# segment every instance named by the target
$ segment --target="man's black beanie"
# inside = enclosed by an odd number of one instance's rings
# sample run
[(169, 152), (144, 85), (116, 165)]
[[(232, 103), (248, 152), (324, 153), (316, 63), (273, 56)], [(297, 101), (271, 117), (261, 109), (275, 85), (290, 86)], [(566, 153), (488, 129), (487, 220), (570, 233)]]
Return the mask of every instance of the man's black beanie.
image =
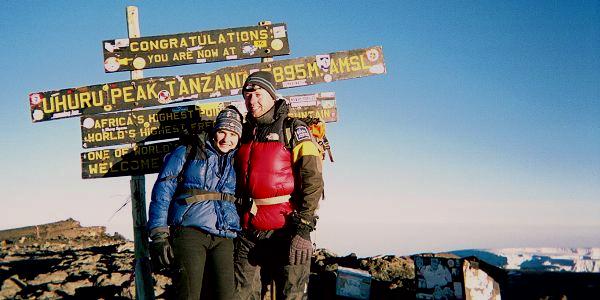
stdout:
[(277, 100), (275, 85), (275, 81), (273, 76), (270, 72), (264, 71), (258, 71), (249, 75), (245, 82), (243, 86), (242, 91), (255, 91), (254, 86), (258, 86), (264, 89), (272, 96), (274, 100)]

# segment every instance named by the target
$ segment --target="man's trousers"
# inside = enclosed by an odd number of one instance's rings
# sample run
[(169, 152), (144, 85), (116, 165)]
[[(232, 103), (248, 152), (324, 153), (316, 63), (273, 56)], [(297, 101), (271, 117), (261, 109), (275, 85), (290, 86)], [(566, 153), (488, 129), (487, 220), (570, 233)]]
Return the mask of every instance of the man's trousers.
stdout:
[(246, 232), (241, 233), (235, 240), (235, 252), (234, 256), (235, 270), (236, 294), (240, 300), (260, 300), (262, 295), (267, 291), (263, 287), (275, 280), (276, 299), (296, 300), (307, 299), (307, 292), (310, 273), (310, 259), (303, 265), (289, 265), (290, 236), (283, 229), (275, 231), (260, 231), (252, 233)]

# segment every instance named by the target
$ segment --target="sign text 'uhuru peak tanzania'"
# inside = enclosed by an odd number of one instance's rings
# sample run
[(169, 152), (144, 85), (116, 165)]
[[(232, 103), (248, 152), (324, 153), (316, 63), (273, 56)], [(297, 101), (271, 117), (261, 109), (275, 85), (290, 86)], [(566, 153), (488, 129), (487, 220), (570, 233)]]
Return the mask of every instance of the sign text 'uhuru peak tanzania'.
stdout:
[(85, 115), (126, 110), (192, 100), (214, 98), (239, 94), (243, 83), (249, 74), (259, 70), (272, 71), (278, 89), (310, 85), (386, 73), (382, 50), (379, 46), (369, 48), (336, 52), (327, 54), (222, 68), (209, 73), (163, 77), (154, 77), (52, 91), (31, 93), (29, 97), (32, 121), (36, 122)]

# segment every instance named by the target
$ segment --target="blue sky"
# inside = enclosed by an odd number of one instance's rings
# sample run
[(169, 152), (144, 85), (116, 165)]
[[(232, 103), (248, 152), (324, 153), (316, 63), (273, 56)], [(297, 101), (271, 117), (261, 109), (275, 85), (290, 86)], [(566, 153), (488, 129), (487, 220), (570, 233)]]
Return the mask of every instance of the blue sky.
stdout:
[[(321, 203), (319, 228), (314, 236), (318, 245), (342, 253), (355, 252), (360, 255), (403, 254), (473, 248), (560, 246), (600, 246), (600, 61), (600, 1), (481, 1), (477, 2), (433, 1), (402, 2), (398, 1), (266, 1), (259, 3), (218, 1), (88, 1), (7, 1), (0, 3), (0, 77), (4, 83), (0, 125), (3, 130), (1, 164), (0, 229), (51, 222), (72, 217), (87, 226), (101, 225), (132, 238), (130, 205), (110, 218), (129, 196), (129, 177), (82, 181), (79, 155), (81, 148), (78, 118), (32, 124), (29, 114), (28, 93), (111, 82), (129, 79), (127, 72), (104, 74), (101, 40), (126, 37), (125, 6), (139, 6), (141, 35), (159, 35), (253, 25), (262, 20), (287, 23), (292, 53), (289, 58), (382, 45), (388, 74), (281, 91), (285, 94), (327, 91), (336, 92), (340, 121), (327, 127), (336, 163), (325, 163), (326, 199)], [(180, 75), (204, 72), (228, 65), (249, 63), (257, 60), (145, 70), (144, 76)], [(148, 196), (156, 175), (148, 175)]]

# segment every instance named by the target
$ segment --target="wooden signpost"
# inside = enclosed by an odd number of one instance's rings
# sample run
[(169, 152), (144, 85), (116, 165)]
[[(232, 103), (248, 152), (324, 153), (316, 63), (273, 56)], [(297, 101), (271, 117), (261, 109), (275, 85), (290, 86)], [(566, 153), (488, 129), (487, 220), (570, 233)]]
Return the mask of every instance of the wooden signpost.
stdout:
[[(290, 54), (286, 24), (280, 23), (260, 22), (258, 26), (254, 26), (157, 36), (140, 37), (137, 6), (127, 6), (128, 38), (103, 41), (105, 72), (131, 71), (131, 80), (33, 93), (28, 94), (32, 123), (81, 116), (82, 147), (91, 150), (81, 154), (82, 179), (122, 176), (131, 176), (130, 182), (135, 250), (135, 279), (137, 299), (155, 299), (149, 261), (145, 185), (145, 174), (158, 172), (165, 155), (179, 145), (178, 137), (184, 132), (193, 133), (209, 129), (219, 111), (229, 105), (235, 105), (244, 115), (246, 111), (244, 102), (240, 100), (182, 106), (142, 109), (169, 104), (237, 95), (241, 100), (241, 88), (248, 75), (259, 70), (270, 71), (274, 76), (277, 89), (297, 87), (386, 73), (381, 46), (274, 61), (271, 56)], [(338, 118), (334, 92), (285, 96), (290, 106), (289, 115), (293, 117), (316, 117), (326, 122), (336, 122)], [(211, 72), (186, 75), (143, 78), (142, 69), (250, 58), (261, 57), (261, 62), (218, 69)]]
[[(145, 175), (135, 175), (131, 177), (130, 184), (134, 240), (134, 253), (135, 263), (134, 267), (136, 292), (136, 299), (154, 299), (154, 293), (151, 267), (149, 258), (148, 235), (146, 228), (147, 225), (145, 183)], [(134, 6), (128, 6), (126, 12), (128, 28), (128, 36), (131, 38), (136, 38), (140, 36), (140, 31), (138, 17), (138, 9)], [(132, 80), (137, 80), (143, 77), (143, 71), (132, 71), (130, 74)]]

